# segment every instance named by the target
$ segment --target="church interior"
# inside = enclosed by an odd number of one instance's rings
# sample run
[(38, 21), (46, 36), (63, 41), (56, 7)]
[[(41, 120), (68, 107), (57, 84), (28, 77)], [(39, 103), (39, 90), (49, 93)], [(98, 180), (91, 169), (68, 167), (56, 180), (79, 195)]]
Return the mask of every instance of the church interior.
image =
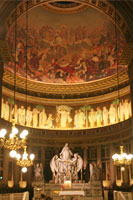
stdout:
[(133, 82), (133, 0), (62, 0), (0, 0), (0, 7), (0, 126), (0, 200), (45, 200), (119, 200), (133, 200)]

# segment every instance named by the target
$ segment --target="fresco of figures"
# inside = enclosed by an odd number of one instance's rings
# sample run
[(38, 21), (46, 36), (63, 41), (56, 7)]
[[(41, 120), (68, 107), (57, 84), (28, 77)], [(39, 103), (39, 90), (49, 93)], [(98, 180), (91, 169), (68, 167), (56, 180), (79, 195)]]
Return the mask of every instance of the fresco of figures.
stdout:
[(93, 128), (110, 125), (126, 120), (132, 116), (131, 109), (131, 102), (128, 98), (126, 99), (122, 99), (119, 103), (118, 99), (114, 100), (108, 104), (106, 105), (98, 106), (100, 105), (86, 105), (79, 107), (72, 107), (65, 105), (61, 105), (54, 107), (46, 107), (43, 105), (28, 105), (26, 110), (24, 104), (23, 106), (21, 102), (19, 103), (15, 103), (15, 106), (13, 99), (9, 98), (5, 99), (2, 99), (2, 112), (1, 117), (6, 120), (11, 121), (14, 117), (17, 125), (18, 123), (19, 125), (31, 127), (45, 129), (78, 129)]
[[(111, 20), (104, 14), (95, 9), (90, 7), (86, 10), (79, 13), (71, 14), (63, 14), (63, 15), (51, 13), (45, 10), (42, 6), (39, 6), (29, 11), (29, 20), (28, 24), (29, 28), (28, 33), (28, 78), (32, 80), (45, 82), (46, 83), (58, 83), (63, 84), (82, 83), (104, 78), (112, 75), (116, 73), (117, 69), (116, 55), (120, 58), (125, 44), (125, 40), (121, 32), (117, 28), (117, 36), (118, 42), (117, 48), (118, 54), (116, 51), (115, 26)], [(17, 20), (17, 38), (16, 67), (17, 75), (24, 77), (26, 77), (25, 62), (26, 42), (25, 19), (25, 15), (21, 15)], [(15, 46), (14, 25), (12, 25), (9, 30), (7, 37), (12, 54), (15, 58)], [(5, 64), (5, 68), (12, 72), (14, 72), (15, 61)], [(123, 70), (128, 66), (121, 65), (119, 67), (119, 71)]]

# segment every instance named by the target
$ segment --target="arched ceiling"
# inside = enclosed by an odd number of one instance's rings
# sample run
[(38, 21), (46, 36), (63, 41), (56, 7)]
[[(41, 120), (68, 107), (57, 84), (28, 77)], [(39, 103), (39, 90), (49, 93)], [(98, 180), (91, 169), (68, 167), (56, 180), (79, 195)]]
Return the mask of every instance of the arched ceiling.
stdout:
[[(118, 88), (118, 82), (117, 69), (119, 69), (119, 82), (122, 88), (128, 84), (127, 68), (132, 52), (132, 25), (131, 21), (132, 15), (132, 8), (130, 2), (123, 1), (120, 7), (119, 1), (115, 3), (116, 10), (114, 7), (114, 2), (110, 1), (98, 1), (90, 0), (89, 2), (75, 1), (46, 1), (29, 1), (28, 6), (28, 32), (27, 36), (28, 56), (28, 89), (34, 96), (37, 92), (39, 96), (43, 96), (43, 93), (56, 96), (57, 94), (60, 99), (60, 94), (64, 95), (77, 94), (83, 96), (85, 94), (95, 96), (101, 92), (106, 93)], [(3, 45), (7, 46), (8, 51), (7, 53), (5, 48), (6, 59), (9, 55), (10, 62), (6, 62), (5, 65), (4, 83), (6, 87), (12, 88), (14, 84), (14, 66), (15, 45), (14, 17), (15, 9), (16, 7), (17, 18), (16, 37), (17, 44), (16, 57), (17, 63), (16, 67), (17, 71), (17, 85), (18, 91), (23, 92), (25, 88), (26, 67), (25, 66), (26, 38), (26, 16), (25, 18), (26, 5), (25, 1), (18, 1), (10, 3), (9, 1), (3, 1), (0, 5), (1, 18), (0, 33), (1, 39), (9, 42)], [(116, 59), (119, 59), (119, 67), (117, 68)], [(124, 7), (127, 11), (123, 15)], [(116, 43), (116, 35), (117, 37), (117, 46)], [(117, 25), (113, 22), (115, 21)]]

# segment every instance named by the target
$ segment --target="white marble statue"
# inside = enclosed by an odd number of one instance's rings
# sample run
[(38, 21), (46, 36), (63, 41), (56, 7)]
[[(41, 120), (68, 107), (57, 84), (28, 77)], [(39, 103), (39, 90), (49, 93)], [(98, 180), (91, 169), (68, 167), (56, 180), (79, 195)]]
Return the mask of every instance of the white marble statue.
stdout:
[(82, 172), (83, 162), (82, 157), (77, 154), (77, 153), (73, 155), (73, 154), (69, 148), (68, 145), (68, 143), (66, 143), (61, 152), (59, 158), (58, 155), (56, 155), (51, 159), (50, 163), (50, 167), (53, 174), (53, 179), (55, 182), (56, 183), (62, 183), (66, 180), (76, 181), (78, 176), (78, 172), (81, 170)]
[(100, 181), (101, 179), (101, 170), (94, 161), (93, 163), (90, 163), (90, 181)]
[(35, 181), (43, 181), (44, 177), (43, 179), (43, 168), (42, 163), (37, 163), (34, 167)]

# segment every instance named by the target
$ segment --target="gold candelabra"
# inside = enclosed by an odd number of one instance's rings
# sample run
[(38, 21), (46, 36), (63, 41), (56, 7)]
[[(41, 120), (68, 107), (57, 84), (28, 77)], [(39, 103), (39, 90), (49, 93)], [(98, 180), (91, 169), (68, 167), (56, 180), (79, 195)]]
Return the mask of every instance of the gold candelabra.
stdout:
[[(20, 154), (16, 154), (17, 164), (18, 165), (21, 167), (22, 167), (22, 172), (27, 172), (27, 167), (29, 167), (33, 165), (33, 161), (35, 157), (34, 154), (32, 154), (28, 155), (27, 150), (26, 152), (27, 146), (24, 146), (24, 152), (22, 156)], [(29, 155), (29, 159), (28, 157)]]
[(5, 129), (1, 129), (0, 132), (0, 139), (1, 147), (7, 148), (11, 150), (10, 152), (10, 156), (13, 157), (17, 156), (16, 155), (16, 150), (22, 148), (26, 145), (26, 136), (28, 135), (28, 131), (27, 130), (23, 130), (20, 135), (20, 139), (17, 135), (18, 134), (18, 130), (15, 126), (15, 121), (13, 118), (12, 123), (12, 130), (10, 134), (9, 135), (9, 139), (6, 139), (5, 134), (6, 136), (7, 130)]
[(133, 154), (128, 154), (124, 153), (123, 148), (125, 147), (121, 146), (120, 147), (120, 154), (115, 154), (112, 156), (113, 162), (114, 160), (114, 165), (124, 167), (122, 166), (131, 165), (133, 162)]

